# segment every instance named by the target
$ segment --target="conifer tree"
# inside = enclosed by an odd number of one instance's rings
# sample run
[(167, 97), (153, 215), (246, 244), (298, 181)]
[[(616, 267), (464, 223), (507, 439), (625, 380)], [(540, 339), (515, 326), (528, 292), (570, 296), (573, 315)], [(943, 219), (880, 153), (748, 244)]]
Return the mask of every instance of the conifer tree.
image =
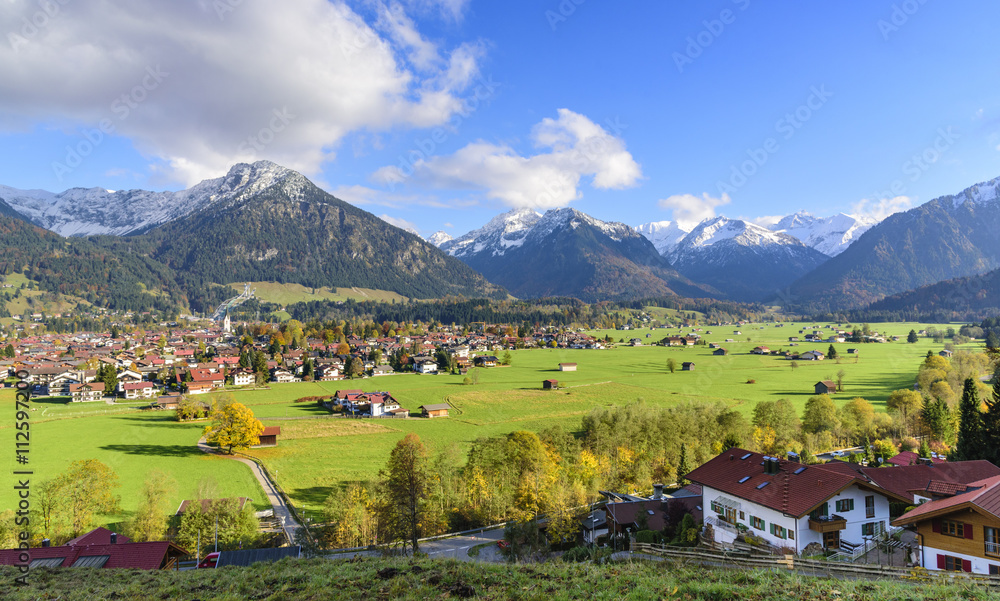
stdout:
[(958, 461), (980, 459), (982, 455), (984, 440), (984, 425), (977, 388), (973, 378), (966, 378), (964, 386), (963, 395), (959, 405), (960, 421), (957, 443), (950, 459)]

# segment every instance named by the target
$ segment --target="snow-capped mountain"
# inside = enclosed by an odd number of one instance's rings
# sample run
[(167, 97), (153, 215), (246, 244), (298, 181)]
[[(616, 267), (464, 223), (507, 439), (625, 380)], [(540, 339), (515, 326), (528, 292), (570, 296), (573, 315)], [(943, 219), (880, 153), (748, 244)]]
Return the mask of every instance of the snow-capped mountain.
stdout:
[(571, 208), (552, 209), (541, 215), (530, 209), (513, 210), (496, 217), (483, 227), (442, 245), (441, 249), (457, 257), (485, 275), (490, 281), (503, 286), (517, 297), (570, 296), (590, 301), (675, 295), (702, 297), (717, 295), (716, 291), (694, 284), (676, 272), (648, 240), (628, 225), (616, 222), (604, 222)]
[(680, 273), (694, 280), (714, 286), (735, 300), (760, 300), (774, 293), (827, 260), (827, 256), (788, 234), (774, 231), (746, 221), (730, 219), (721, 216), (704, 220), (681, 240), (669, 254), (667, 258)]
[(458, 258), (470, 257), (484, 253), (495, 256), (503, 256), (509, 249), (521, 246), (527, 233), (541, 220), (542, 216), (533, 209), (515, 209), (492, 218), (484, 227), (438, 245), (441, 249)]
[(845, 250), (849, 245), (866, 231), (878, 223), (876, 219), (863, 216), (857, 216), (841, 213), (829, 217), (819, 218), (803, 211), (782, 218), (768, 228), (773, 231), (780, 232), (793, 236), (809, 246), (829, 256), (836, 256)]
[(428, 242), (440, 248), (443, 244), (454, 239), (452, 236), (442, 230), (440, 230), (426, 238)]
[(186, 190), (157, 192), (141, 190), (112, 191), (101, 188), (73, 188), (60, 193), (53, 193), (40, 190), (20, 190), (0, 185), (0, 198), (35, 224), (64, 236), (83, 236), (99, 234), (120, 235), (134, 234), (182, 217), (213, 203), (220, 203), (224, 206), (239, 198), (267, 188), (291, 175), (299, 176), (295, 172), (268, 161), (259, 161), (252, 164), (241, 163), (233, 166), (225, 176), (204, 181)]
[(672, 252), (677, 245), (693, 228), (689, 226), (682, 226), (678, 221), (659, 221), (642, 224), (634, 229), (651, 241), (654, 246), (661, 254), (665, 256)]

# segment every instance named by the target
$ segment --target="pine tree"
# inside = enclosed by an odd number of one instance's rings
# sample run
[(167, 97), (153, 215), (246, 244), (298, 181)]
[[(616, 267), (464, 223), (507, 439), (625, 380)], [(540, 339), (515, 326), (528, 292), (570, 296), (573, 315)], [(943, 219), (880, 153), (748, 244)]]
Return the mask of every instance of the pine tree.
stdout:
[(836, 359), (837, 357), (837, 353), (836, 349), (833, 344), (830, 344), (828, 349), (827, 356), (828, 359)]
[(916, 331), (911, 329), (907, 337), (907, 342), (910, 343), (916, 343), (918, 340), (918, 336), (916, 332)]
[(983, 456), (984, 432), (983, 416), (980, 407), (980, 401), (974, 378), (969, 378), (965, 380), (963, 395), (959, 405), (960, 421), (957, 443), (950, 459), (959, 461), (979, 459)]
[(995, 373), (993, 377), (993, 384), (991, 397), (986, 401), (987, 409), (982, 418), (983, 424), (983, 433), (982, 458), (989, 460), (996, 465), (1000, 465), (1000, 429), (1000, 373)]
[(690, 483), (685, 477), (691, 470), (687, 453), (687, 448), (685, 443), (681, 443), (680, 455), (678, 463), (677, 472), (679, 483), (682, 485), (686, 485)]

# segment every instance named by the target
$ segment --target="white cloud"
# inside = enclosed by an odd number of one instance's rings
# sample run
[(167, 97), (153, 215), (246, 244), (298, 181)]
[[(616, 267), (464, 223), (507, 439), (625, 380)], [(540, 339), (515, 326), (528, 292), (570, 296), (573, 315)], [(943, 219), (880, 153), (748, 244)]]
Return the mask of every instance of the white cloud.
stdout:
[(419, 236), (419, 233), (414, 223), (401, 218), (392, 217), (386, 214), (379, 215), (379, 218), (388, 223), (394, 226)]
[(762, 216), (754, 218), (740, 218), (746, 221), (749, 221), (755, 224), (769, 229), (778, 223), (784, 216), (780, 215), (774, 216)]
[[(266, 158), (312, 175), (318, 172), (322, 163), (334, 159), (337, 143), (350, 131), (378, 132), (397, 127), (430, 127), (445, 124), (461, 107), (466, 87), (477, 74), (483, 47), (473, 42), (448, 51), (425, 38), (398, 3), (376, 2), (374, 29), (341, 0), (290, 0), (276, 19), (273, 5), (258, 0), (178, 2), (147, 0), (108, 0), (101, 2), (48, 3), (58, 9), (41, 27), (22, 30), (16, 26), (0, 45), (0, 130), (20, 130), (43, 122), (68, 129), (94, 130), (103, 119), (155, 164), (163, 164), (167, 176), (188, 184), (219, 175), (235, 162)], [(414, 10), (432, 8), (458, 20), (466, 1), (422, 0), (408, 3)], [(22, 2), (8, 6), (5, 23), (20, 23), (40, 12), (38, 3)]]
[(897, 196), (892, 198), (886, 198), (875, 200), (863, 199), (852, 206), (852, 213), (856, 216), (863, 216), (872, 218), (880, 221), (895, 213), (907, 210), (913, 206), (913, 200), (906, 196)]
[(511, 207), (545, 209), (561, 207), (580, 197), (581, 178), (590, 177), (592, 186), (601, 189), (620, 189), (635, 185), (642, 175), (640, 166), (626, 149), (624, 141), (614, 136), (584, 116), (566, 109), (559, 109), (557, 119), (546, 118), (532, 129), (532, 142), (542, 153), (522, 157), (511, 146), (480, 141), (469, 144), (448, 156), (424, 157), (409, 165), (383, 167), (372, 175), (374, 181), (392, 186), (410, 180), (418, 184), (444, 189), (484, 191), (489, 198), (498, 200)]
[(708, 193), (703, 193), (701, 197), (691, 194), (685, 194), (673, 195), (665, 199), (657, 201), (661, 208), (671, 210), (673, 215), (673, 220), (677, 221), (680, 225), (693, 227), (705, 219), (716, 216), (716, 207), (730, 204), (731, 200), (727, 193), (718, 198), (711, 197)]

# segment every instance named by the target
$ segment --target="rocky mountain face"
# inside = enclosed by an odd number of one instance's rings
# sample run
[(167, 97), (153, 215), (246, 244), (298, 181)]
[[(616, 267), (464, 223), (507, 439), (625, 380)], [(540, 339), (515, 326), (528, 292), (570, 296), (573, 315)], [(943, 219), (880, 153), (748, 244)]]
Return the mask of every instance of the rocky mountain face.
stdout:
[(679, 295), (693, 297), (717, 296), (717, 292), (709, 287), (697, 285), (674, 271), (648, 240), (626, 224), (600, 221), (574, 209), (564, 208), (551, 210), (542, 215), (530, 209), (513, 210), (492, 219), (486, 226), (443, 244), (442, 249), (465, 262), (495, 283), (504, 287), (517, 297), (571, 296), (587, 301)]

